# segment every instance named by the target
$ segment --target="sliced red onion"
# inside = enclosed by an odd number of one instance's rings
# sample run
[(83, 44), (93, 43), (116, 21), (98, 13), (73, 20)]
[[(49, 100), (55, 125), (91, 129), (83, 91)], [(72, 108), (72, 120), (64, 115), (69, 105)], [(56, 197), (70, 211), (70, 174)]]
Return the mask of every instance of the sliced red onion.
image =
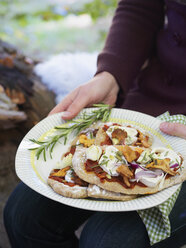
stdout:
[(177, 163), (174, 164), (169, 167), (171, 168), (175, 168), (179, 166), (179, 164)]
[(135, 178), (138, 180), (142, 178), (142, 177), (155, 178), (162, 175), (163, 172), (162, 171), (160, 175), (160, 171), (156, 171), (144, 170), (146, 171), (142, 170), (144, 171), (140, 171), (135, 174)]
[(139, 164), (131, 163), (130, 162), (130, 166), (134, 169), (135, 169), (139, 168)]
[(140, 168), (144, 170), (148, 170), (142, 166), (138, 164), (133, 163), (129, 163), (130, 166), (134, 169)]
[(163, 175), (161, 174), (163, 173), (164, 175), (164, 172), (160, 169), (154, 169), (153, 171), (159, 176)]

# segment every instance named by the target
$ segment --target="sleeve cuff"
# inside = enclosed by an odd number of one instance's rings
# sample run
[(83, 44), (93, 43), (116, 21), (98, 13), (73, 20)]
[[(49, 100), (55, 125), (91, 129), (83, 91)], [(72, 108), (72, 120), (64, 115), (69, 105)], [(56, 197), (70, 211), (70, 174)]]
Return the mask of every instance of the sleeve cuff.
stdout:
[(125, 69), (123, 61), (119, 58), (112, 54), (104, 53), (105, 52), (101, 53), (100, 53), (97, 60), (97, 70), (95, 75), (96, 75), (104, 71), (111, 73), (115, 78), (121, 90), (126, 93), (128, 91), (128, 87), (125, 81)]

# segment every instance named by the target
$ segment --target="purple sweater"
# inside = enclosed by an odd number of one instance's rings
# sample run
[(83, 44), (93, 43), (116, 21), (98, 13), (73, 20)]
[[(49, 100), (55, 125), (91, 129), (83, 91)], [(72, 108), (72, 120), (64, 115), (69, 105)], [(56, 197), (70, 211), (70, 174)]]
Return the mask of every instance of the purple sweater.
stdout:
[[(106, 42), (104, 49), (98, 58), (98, 66), (97, 73), (104, 71), (110, 72), (116, 79), (120, 87), (120, 91), (117, 104), (121, 107), (142, 112), (156, 116), (166, 111), (175, 114), (179, 113), (186, 114), (186, 5), (170, 0), (165, 1), (161, 0), (121, 0), (118, 5)], [(168, 21), (165, 22), (165, 16), (167, 16)], [(146, 61), (146, 67), (143, 66)]]

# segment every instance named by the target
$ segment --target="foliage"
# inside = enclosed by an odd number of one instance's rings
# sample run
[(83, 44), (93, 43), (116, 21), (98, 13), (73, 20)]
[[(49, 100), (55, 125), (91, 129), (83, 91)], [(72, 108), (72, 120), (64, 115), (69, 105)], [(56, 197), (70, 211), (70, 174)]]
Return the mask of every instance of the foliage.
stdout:
[(42, 0), (38, 1), (34, 0), (31, 1), (27, 0), (14, 0), (13, 2), (10, 0), (0, 0), (0, 18), (11, 19), (17, 21), (25, 19), (29, 16), (39, 17), (40, 18), (47, 21), (50, 20), (58, 20), (62, 18), (67, 14), (79, 14), (86, 13), (90, 14), (93, 19), (95, 20), (99, 18), (113, 13), (117, 5), (118, 0), (94, 0), (82, 3), (78, 1), (78, 3), (70, 4), (66, 0), (66, 4), (61, 4), (58, 6), (50, 1), (46, 1)]
[(117, 5), (118, 0), (94, 0), (90, 2), (85, 4), (80, 12), (81, 13), (89, 13), (94, 21), (101, 17), (105, 16), (109, 14), (113, 14), (113, 12), (115, 9)]
[[(19, 48), (25, 53), (34, 57), (43, 59), (48, 55), (54, 54), (63, 51), (68, 51), (73, 52), (78, 50), (81, 51), (89, 51), (89, 52), (102, 49), (108, 27), (103, 25), (100, 28), (99, 21), (100, 19), (108, 16), (112, 16), (118, 0), (85, 0), (77, 1), (62, 0), (57, 3), (50, 0), (13, 0), (0, 0), (0, 38), (12, 43)], [(81, 16), (83, 14), (89, 15), (93, 20), (92, 24), (86, 27), (70, 27), (65, 23), (69, 16), (73, 15), (77, 17)]]

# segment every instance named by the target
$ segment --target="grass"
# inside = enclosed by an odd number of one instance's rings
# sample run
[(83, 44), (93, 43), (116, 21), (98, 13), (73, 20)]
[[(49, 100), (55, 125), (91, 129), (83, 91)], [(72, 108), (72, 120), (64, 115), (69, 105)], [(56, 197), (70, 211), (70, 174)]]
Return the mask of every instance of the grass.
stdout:
[(89, 52), (98, 51), (102, 49), (109, 26), (111, 18), (111, 14), (110, 16), (93, 19), (90, 13), (79, 14), (82, 12), (82, 4), (80, 4), (76, 1), (70, 5), (69, 3), (74, 1), (70, 1), (60, 0), (63, 4), (63, 8), (64, 16), (56, 14), (54, 10), (56, 7), (55, 0), (52, 6), (50, 0), (45, 0), (45, 6), (43, 0), (39, 1), (17, 0), (12, 1), (8, 0), (0, 0), (0, 19), (1, 23), (0, 30), (0, 38), (14, 45), (24, 53), (33, 58), (42, 60), (54, 54), (62, 52), (70, 52), (85, 51)]

